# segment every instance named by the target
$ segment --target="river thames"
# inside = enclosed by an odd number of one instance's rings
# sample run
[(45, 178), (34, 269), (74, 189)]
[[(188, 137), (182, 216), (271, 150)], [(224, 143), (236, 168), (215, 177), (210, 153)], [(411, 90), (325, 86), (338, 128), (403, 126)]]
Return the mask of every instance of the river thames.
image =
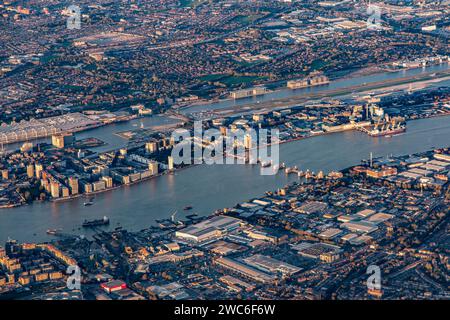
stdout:
[[(121, 226), (131, 231), (137, 231), (154, 224), (156, 219), (167, 218), (177, 209), (179, 213), (179, 219), (184, 217), (183, 207), (189, 205), (193, 206), (193, 212), (203, 215), (209, 214), (217, 209), (233, 206), (240, 202), (263, 195), (265, 191), (274, 190), (298, 179), (295, 175), (287, 176), (281, 170), (276, 176), (263, 176), (259, 174), (259, 166), (245, 165), (201, 165), (176, 172), (174, 175), (165, 175), (131, 186), (127, 186), (111, 191), (96, 195), (93, 206), (84, 206), (85, 197), (63, 202), (37, 202), (30, 205), (9, 209), (0, 209), (0, 244), (10, 237), (19, 241), (38, 242), (53, 239), (45, 233), (49, 228), (61, 228), (65, 233), (90, 235), (88, 231), (79, 228), (84, 219), (93, 219), (108, 216), (111, 221), (110, 229)], [(389, 138), (384, 137), (374, 138), (357, 131), (351, 131), (315, 137), (280, 145), (280, 159), (289, 166), (297, 165), (301, 170), (326, 171), (337, 170), (360, 163), (361, 159), (367, 159), (371, 151), (376, 156), (382, 156), (407, 154), (450, 145), (450, 116), (410, 121), (406, 133)]]

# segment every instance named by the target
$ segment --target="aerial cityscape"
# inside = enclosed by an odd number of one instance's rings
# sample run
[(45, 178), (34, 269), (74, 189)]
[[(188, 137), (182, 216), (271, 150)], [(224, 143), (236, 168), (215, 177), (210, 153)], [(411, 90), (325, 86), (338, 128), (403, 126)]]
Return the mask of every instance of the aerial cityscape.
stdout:
[[(0, 241), (0, 300), (155, 300), (190, 301), (369, 300), (450, 300), (450, 1), (439, 0), (173, 0), (5, 0), (0, 2)], [(249, 315), (269, 315), (275, 311), (270, 308), (224, 310)], [(207, 316), (208, 311), (187, 307), (172, 314)]]

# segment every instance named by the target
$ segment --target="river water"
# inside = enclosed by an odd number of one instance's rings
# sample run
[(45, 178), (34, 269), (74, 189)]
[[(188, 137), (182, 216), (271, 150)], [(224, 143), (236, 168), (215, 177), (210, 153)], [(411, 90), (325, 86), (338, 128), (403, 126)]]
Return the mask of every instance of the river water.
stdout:
[[(38, 242), (52, 239), (45, 233), (48, 228), (62, 228), (64, 233), (89, 234), (89, 231), (79, 229), (83, 219), (93, 219), (108, 216), (111, 221), (110, 229), (116, 227), (118, 223), (125, 228), (131, 230), (139, 230), (154, 224), (156, 219), (168, 218), (173, 211), (178, 210), (181, 219), (184, 215), (183, 208), (188, 205), (194, 206), (192, 212), (204, 215), (212, 213), (216, 209), (233, 206), (238, 203), (264, 194), (265, 191), (277, 189), (297, 179), (295, 175), (287, 176), (281, 172), (274, 176), (260, 176), (258, 166), (246, 165), (201, 165), (176, 172), (174, 175), (165, 175), (131, 186), (127, 186), (111, 191), (96, 195), (94, 206), (84, 207), (84, 198), (58, 203), (50, 202), (38, 203), (11, 209), (0, 209), (0, 244), (9, 237), (22, 241)], [(359, 163), (361, 159), (367, 159), (371, 151), (376, 156), (408, 154), (438, 147), (450, 146), (450, 116), (412, 121), (408, 123), (408, 132), (389, 138), (384, 137), (372, 138), (360, 132), (352, 131), (315, 137), (280, 145), (280, 160), (290, 166), (297, 165), (300, 169), (323, 170), (327, 172), (344, 168)]]

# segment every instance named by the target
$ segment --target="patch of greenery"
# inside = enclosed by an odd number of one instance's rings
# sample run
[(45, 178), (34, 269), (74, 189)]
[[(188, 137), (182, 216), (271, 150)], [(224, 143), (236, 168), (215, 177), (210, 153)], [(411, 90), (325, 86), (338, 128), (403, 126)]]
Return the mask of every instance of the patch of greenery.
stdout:
[(328, 63), (322, 60), (318, 59), (319, 60), (315, 60), (312, 62), (310, 67), (311, 71), (321, 70), (325, 68), (328, 64)]
[(254, 14), (256, 15), (251, 15), (245, 16), (247, 15), (241, 15), (237, 16), (234, 20), (243, 24), (248, 24), (252, 23), (257, 20), (263, 17), (265, 15), (259, 14)]
[(200, 77), (199, 80), (209, 82), (219, 82), (229, 87), (240, 86), (238, 85), (249, 84), (258, 81), (262, 81), (267, 79), (267, 77), (255, 76), (236, 75), (220, 74), (210, 74), (212, 75), (208, 75)]
[(208, 1), (206, 0), (179, 0), (179, 3), (181, 7), (185, 7), (194, 8), (203, 3), (204, 2)]
[(229, 76), (227, 77), (222, 79), (219, 81), (227, 86), (236, 86), (244, 84), (252, 83), (258, 81), (267, 79), (267, 77), (251, 76)]
[(206, 75), (199, 78), (201, 81), (214, 82), (220, 80), (222, 78), (228, 76), (225, 74), (209, 74), (211, 75)]

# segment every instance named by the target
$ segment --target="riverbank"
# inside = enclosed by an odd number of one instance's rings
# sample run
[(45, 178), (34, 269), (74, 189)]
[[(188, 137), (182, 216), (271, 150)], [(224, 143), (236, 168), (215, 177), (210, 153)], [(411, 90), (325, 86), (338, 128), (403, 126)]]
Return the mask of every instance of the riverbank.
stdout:
[[(218, 209), (230, 207), (260, 195), (269, 190), (274, 190), (299, 179), (296, 175), (279, 174), (272, 176), (260, 176), (260, 167), (255, 165), (197, 165), (185, 170), (178, 170), (173, 174), (166, 174), (142, 183), (138, 183), (129, 188), (125, 187), (98, 194), (94, 206), (84, 206), (82, 198), (59, 202), (37, 202), (27, 205), (0, 211), (0, 242), (5, 241), (10, 237), (23, 242), (37, 242), (50, 241), (52, 237), (46, 234), (46, 229), (61, 229), (66, 232), (75, 229), (85, 220), (99, 219), (106, 215), (112, 222), (111, 227), (102, 227), (102, 230), (114, 229), (116, 223), (128, 230), (139, 230), (156, 224), (155, 220), (168, 218), (172, 212), (178, 210), (181, 219), (185, 214), (183, 208), (188, 205), (194, 207), (191, 212), (203, 217)], [(280, 145), (280, 163), (284, 163), (289, 167), (298, 166), (299, 169), (325, 172), (336, 171), (360, 163), (361, 159), (368, 159), (370, 152), (376, 157), (414, 153), (435, 148), (447, 146), (450, 133), (450, 116), (409, 121), (407, 133), (387, 139), (370, 137), (360, 132), (350, 131), (317, 136)], [(91, 231), (82, 229), (82, 234), (90, 237)]]
[[(143, 178), (139, 180), (131, 182), (127, 184), (117, 185), (113, 187), (87, 193), (82, 193), (80, 194), (62, 198), (56, 198), (47, 200), (48, 202), (57, 203), (68, 202), (80, 198), (88, 198), (96, 195), (114, 191), (115, 190), (128, 187), (129, 186), (133, 186), (164, 175), (174, 174), (180, 171), (196, 166), (198, 166), (194, 164), (186, 165), (182, 167), (176, 168), (172, 171), (167, 170), (159, 173), (155, 175)], [(276, 144), (283, 145), (313, 138), (346, 132), (354, 131), (358, 130), (355, 128), (349, 128), (336, 131), (326, 131), (318, 132), (305, 136), (297, 137), (284, 140)], [(424, 116), (419, 118), (413, 119), (407, 119), (408, 123), (425, 119), (443, 117), (450, 116), (450, 109), (449, 112), (444, 114), (439, 114)], [(29, 205), (26, 203), (19, 203), (15, 204), (9, 204), (0, 208), (7, 209), (12, 209), (20, 206)], [(269, 147), (275, 144), (271, 143), (266, 146)], [(371, 137), (371, 139), (377, 139), (372, 137)]]
[[(61, 202), (68, 201), (79, 198), (83, 197), (87, 198), (100, 194), (113, 191), (122, 188), (135, 185), (161, 176), (166, 174), (170, 174), (171, 173), (166, 171), (155, 175), (154, 175), (147, 177), (142, 178), (139, 180), (128, 183), (127, 184), (117, 185), (113, 187), (87, 193), (84, 193), (72, 196), (61, 198), (50, 199), (49, 201), (52, 202)], [(180, 170), (184, 168), (182, 168), (178, 169), (175, 170)]]

